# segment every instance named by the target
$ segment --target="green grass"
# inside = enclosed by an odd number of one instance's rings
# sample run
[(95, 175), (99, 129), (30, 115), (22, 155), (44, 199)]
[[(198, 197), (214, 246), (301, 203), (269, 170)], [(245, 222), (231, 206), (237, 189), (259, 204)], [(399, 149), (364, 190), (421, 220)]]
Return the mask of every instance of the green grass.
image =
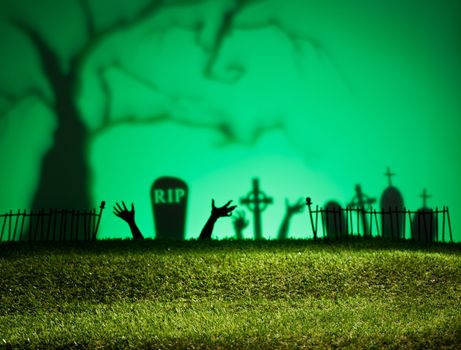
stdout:
[(402, 242), (354, 241), (338, 243), (298, 241), (224, 242), (148, 242), (106, 241), (82, 244), (52, 245), (0, 244), (0, 347), (9, 348), (310, 348), (348, 347), (353, 348), (460, 348), (461, 341), (461, 244), (418, 245)]

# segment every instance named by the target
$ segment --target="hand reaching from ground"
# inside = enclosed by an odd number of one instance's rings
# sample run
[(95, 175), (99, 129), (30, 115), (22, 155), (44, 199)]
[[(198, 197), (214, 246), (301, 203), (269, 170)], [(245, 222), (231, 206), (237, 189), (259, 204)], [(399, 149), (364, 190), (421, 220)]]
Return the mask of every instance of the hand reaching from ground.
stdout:
[(132, 203), (131, 207), (131, 211), (128, 210), (124, 202), (125, 201), (122, 201), (123, 209), (118, 202), (113, 208), (114, 210), (114, 214), (119, 217), (125, 221), (129, 224), (134, 222), (134, 214), (135, 216), (134, 204)]
[(132, 210), (128, 210), (124, 202), (122, 200), (122, 206), (118, 203), (117, 202), (113, 208), (113, 213), (120, 218), (126, 222), (127, 222), (130, 228), (132, 235), (134, 239), (142, 239), (144, 238), (140, 231), (135, 222), (135, 212), (134, 205), (132, 202), (131, 209)]
[(278, 239), (286, 239), (288, 236), (288, 231), (290, 222), (293, 215), (300, 213), (303, 211), (305, 204), (306, 203), (302, 200), (304, 199), (300, 199), (295, 203), (291, 205), (290, 204), (287, 198), (285, 202), (286, 206), (286, 211), (280, 227), (278, 235)]
[(244, 210), (240, 210), (236, 212), (236, 214), (233, 219), (233, 224), (237, 237), (238, 240), (243, 239), (243, 230), (249, 225), (249, 221), (246, 218)]
[(286, 206), (286, 211), (287, 215), (293, 215), (302, 212), (305, 206), (303, 199), (297, 199), (299, 200), (295, 203), (291, 205), (289, 203), (287, 198), (285, 202)]
[(205, 224), (200, 234), (199, 239), (211, 239), (212, 231), (213, 231), (214, 223), (221, 217), (228, 217), (232, 215), (232, 211), (238, 206), (230, 206), (232, 200), (228, 202), (222, 207), (216, 207), (215, 204), (214, 199), (212, 199), (212, 209), (211, 214), (209, 218)]
[(221, 207), (216, 207), (215, 204), (214, 199), (212, 199), (212, 211), (211, 215), (216, 218), (228, 216), (230, 216), (232, 215), (232, 211), (237, 207), (236, 205), (228, 207), (231, 204), (232, 200), (231, 200), (223, 206)]

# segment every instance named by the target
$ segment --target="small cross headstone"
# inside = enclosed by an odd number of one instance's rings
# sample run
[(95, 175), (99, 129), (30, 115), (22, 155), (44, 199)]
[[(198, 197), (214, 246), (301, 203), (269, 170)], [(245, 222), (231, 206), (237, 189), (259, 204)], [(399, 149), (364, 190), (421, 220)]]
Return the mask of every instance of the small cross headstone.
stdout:
[(428, 195), (426, 189), (424, 189), (422, 194), (419, 196), (423, 198), (423, 208), (427, 208), (427, 199), (433, 197), (430, 195)]
[(266, 209), (268, 205), (273, 203), (273, 198), (269, 197), (263, 192), (260, 190), (259, 183), (259, 179), (255, 178), (253, 180), (253, 188), (247, 195), (247, 196), (240, 199), (240, 204), (247, 206), (250, 211), (253, 212), (254, 218), (254, 229), (255, 239), (262, 239), (262, 232), (261, 213)]
[(427, 199), (432, 197), (428, 194), (425, 188), (420, 196), (423, 200), (423, 204), (422, 208), (418, 210), (415, 214), (413, 218), (412, 231), (412, 239), (420, 241), (429, 242), (436, 242), (438, 238), (437, 235), (437, 230), (435, 217), (434, 213), (432, 209), (427, 207)]
[(404, 224), (405, 214), (403, 210), (404, 204), (403, 197), (399, 190), (392, 185), (391, 179), (395, 174), (391, 172), (389, 167), (387, 167), (387, 171), (384, 175), (388, 177), (389, 186), (384, 191), (381, 196), (380, 205), (382, 213), (381, 218), (381, 237), (389, 239), (397, 239), (404, 238)]
[(154, 181), (151, 190), (151, 200), (153, 208), (153, 213), (155, 225), (156, 238), (163, 239), (183, 240), (185, 236), (185, 232), (186, 214), (188, 194), (188, 186), (183, 180), (173, 177), (161, 177)]
[(391, 173), (390, 168), (391, 167), (387, 167), (387, 171), (384, 175), (388, 177), (389, 185), (390, 188), (392, 185), (392, 176), (395, 176), (395, 173)]

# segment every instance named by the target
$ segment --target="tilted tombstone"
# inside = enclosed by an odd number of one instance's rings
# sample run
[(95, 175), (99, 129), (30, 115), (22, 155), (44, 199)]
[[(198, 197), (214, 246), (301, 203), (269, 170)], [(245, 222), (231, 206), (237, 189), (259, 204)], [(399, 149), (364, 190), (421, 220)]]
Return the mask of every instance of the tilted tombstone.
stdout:
[(157, 239), (164, 239), (183, 240), (185, 236), (186, 215), (188, 194), (188, 186), (183, 180), (173, 177), (159, 177), (153, 184), (151, 190), (151, 197), (156, 236)]
[[(356, 196), (353, 199), (347, 206), (351, 208), (357, 208), (358, 215), (361, 211), (361, 225), (363, 232), (363, 237), (371, 237), (371, 228), (368, 227), (368, 221), (366, 216), (367, 210), (371, 216), (371, 206), (376, 200), (375, 198), (371, 198), (363, 193), (360, 184), (355, 185)], [(357, 224), (357, 234), (360, 235), (360, 222), (358, 221)], [(357, 221), (359, 219), (357, 216)]]
[(328, 201), (325, 206), (325, 214), (324, 218), (327, 237), (331, 240), (343, 238), (347, 237), (348, 232), (344, 213), (339, 203), (335, 201)]
[(393, 239), (404, 238), (404, 234), (403, 230), (404, 226), (404, 220), (405, 218), (403, 210), (403, 198), (400, 192), (397, 188), (393, 186), (389, 186), (383, 193), (381, 197), (380, 204), (381, 210), (383, 214), (381, 215), (382, 233), (383, 238)]

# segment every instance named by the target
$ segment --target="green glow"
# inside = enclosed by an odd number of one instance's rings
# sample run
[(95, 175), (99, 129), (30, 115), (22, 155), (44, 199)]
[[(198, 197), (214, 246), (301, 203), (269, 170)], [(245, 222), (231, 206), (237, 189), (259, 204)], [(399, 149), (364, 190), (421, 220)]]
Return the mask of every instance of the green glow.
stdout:
[[(205, 74), (220, 21), (234, 1), (207, 1), (191, 6), (170, 6), (148, 20), (114, 34), (97, 47), (88, 58), (82, 72), (82, 91), (77, 101), (90, 132), (88, 150), (92, 199), (95, 206), (103, 199), (111, 206), (119, 200), (136, 203), (138, 225), (148, 238), (154, 236), (149, 195), (150, 186), (157, 177), (167, 175), (180, 177), (188, 183), (190, 190), (187, 223), (187, 238), (196, 238), (209, 214), (211, 198), (223, 204), (230, 199), (236, 201), (250, 190), (252, 177), (259, 176), (263, 190), (276, 201), (263, 213), (263, 226), (266, 238), (275, 238), (284, 214), (285, 200), (309, 196), (320, 206), (333, 199), (344, 205), (353, 197), (355, 184), (360, 183), (365, 193), (378, 199), (388, 183), (383, 174), (388, 165), (398, 174), (392, 181), (403, 193), (406, 207), (416, 210), (421, 206), (420, 192), (426, 187), (432, 196), (428, 205), (449, 206), (456, 240), (460, 241), (461, 209), (460, 121), (461, 103), (459, 88), (461, 81), (459, 31), (461, 16), (460, 1), (409, 1), (378, 4), (374, 1), (261, 1), (247, 7), (235, 18), (234, 28), (224, 39), (209, 75)], [(57, 125), (53, 114), (31, 97), (11, 108), (8, 99), (0, 98), (0, 111), (8, 110), (0, 119), (0, 153), (2, 157), (0, 211), (29, 207), (37, 184), (41, 157), (52, 144), (52, 132)], [(59, 53), (63, 64), (87, 38), (78, 1), (47, 1), (39, 6), (30, 0), (3, 2), (1, 13), (14, 14), (34, 23)], [(18, 94), (33, 85), (51, 96), (33, 48), (24, 35), (3, 20), (0, 25), (1, 51), (0, 90)], [(96, 27), (103, 28), (121, 17), (133, 15), (146, 1), (117, 2), (100, 0), (92, 4)], [(128, 227), (107, 209), (101, 225), (100, 238), (129, 237)], [(305, 237), (308, 221), (305, 213), (293, 217), (290, 227), (290, 237)], [(221, 220), (214, 229), (219, 238), (233, 237), (231, 221)], [(168, 114), (168, 120), (149, 122), (152, 117)], [(103, 118), (105, 109), (110, 111), (110, 121), (106, 128)], [(110, 99), (102, 84), (100, 72), (108, 83)], [(251, 238), (251, 226), (244, 232)], [(128, 115), (133, 122), (125, 123)]]

